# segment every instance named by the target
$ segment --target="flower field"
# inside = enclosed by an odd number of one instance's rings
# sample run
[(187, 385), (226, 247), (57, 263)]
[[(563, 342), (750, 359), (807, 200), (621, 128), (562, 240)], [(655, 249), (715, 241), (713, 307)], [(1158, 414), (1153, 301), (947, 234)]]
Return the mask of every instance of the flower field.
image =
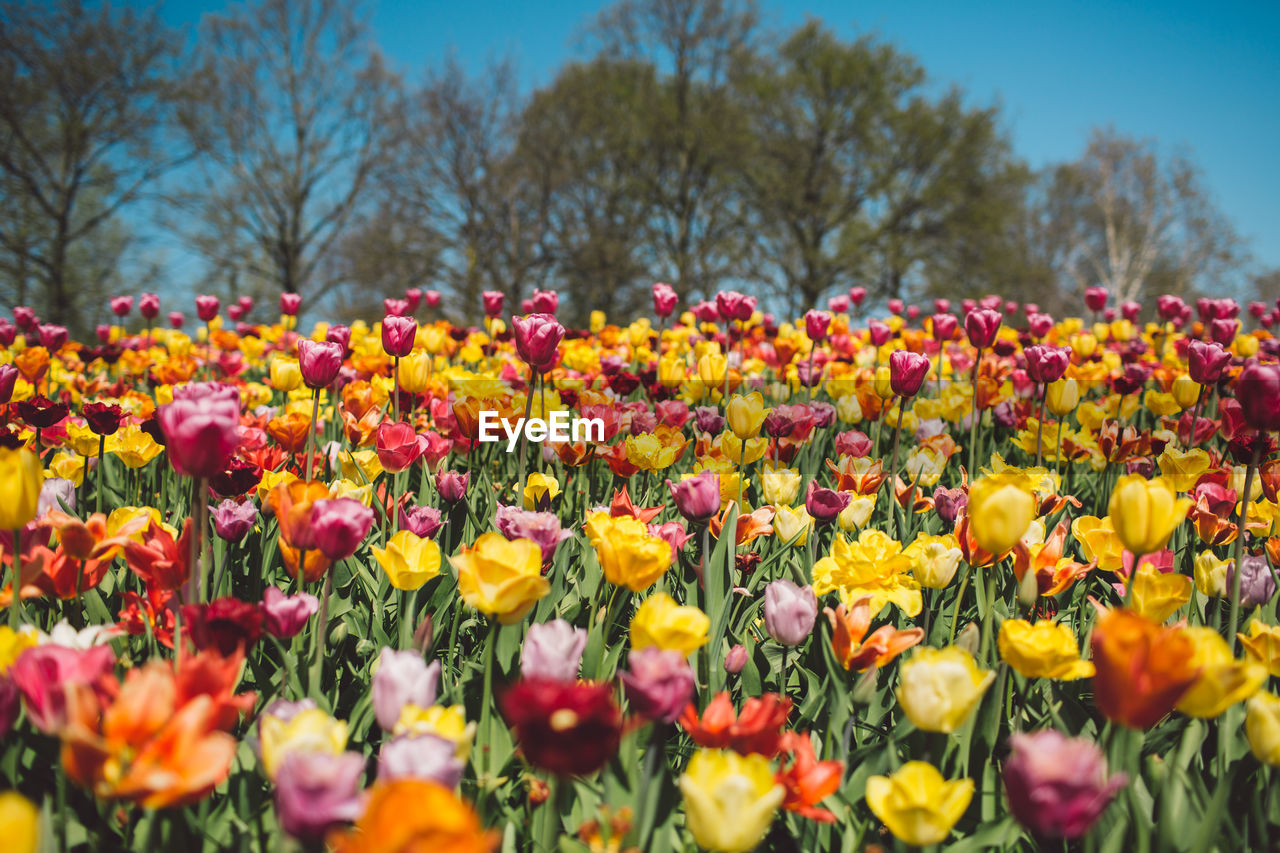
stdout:
[[(275, 308), (198, 296), (191, 321), (150, 294), (112, 300), (118, 322), (82, 343), (21, 307), (0, 322), (0, 536), (5, 584), (0, 603), (0, 837), (6, 850), (695, 851), (908, 849), (1258, 850), (1280, 847), (1277, 567), (1280, 563), (1280, 342), (1270, 332), (1280, 306), (1162, 297), (1151, 313), (1091, 288), (1077, 317), (1053, 317), (997, 297), (872, 310), (861, 287), (786, 323), (735, 291), (689, 307), (659, 283), (650, 318), (593, 316), (588, 330), (563, 327), (555, 293), (540, 291), (513, 312), (500, 293), (484, 294), (484, 324), (464, 329), (443, 320), (440, 294), (411, 290), (374, 323), (301, 325), (292, 293)], [(595, 425), (605, 440), (545, 441), (514, 425), (551, 421), (556, 411)], [(496, 414), (511, 430), (482, 441), (480, 422)]]

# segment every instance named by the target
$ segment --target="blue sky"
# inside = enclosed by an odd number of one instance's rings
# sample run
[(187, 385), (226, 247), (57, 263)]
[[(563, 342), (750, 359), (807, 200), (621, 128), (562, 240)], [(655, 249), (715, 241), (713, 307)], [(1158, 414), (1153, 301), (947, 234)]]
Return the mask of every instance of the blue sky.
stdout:
[[(1079, 156), (1092, 127), (1110, 124), (1125, 134), (1156, 138), (1166, 150), (1187, 152), (1202, 168), (1208, 188), (1248, 241), (1259, 264), (1280, 265), (1280, 2), (1067, 2), (1063, 0), (849, 0), (761, 1), (765, 24), (787, 30), (814, 16), (845, 37), (875, 34), (916, 56), (937, 84), (962, 86), (974, 104), (1000, 103), (1016, 152), (1034, 167)], [(529, 86), (547, 82), (561, 63), (578, 55), (576, 37), (584, 24), (609, 3), (590, 0), (520, 3), (501, 0), (372, 0), (374, 36), (393, 63), (411, 76), (454, 50), (467, 65), (478, 69), (490, 58), (513, 53)], [(173, 22), (194, 26), (203, 11), (222, 11), (227, 4), (213, 0), (168, 0), (165, 15)]]

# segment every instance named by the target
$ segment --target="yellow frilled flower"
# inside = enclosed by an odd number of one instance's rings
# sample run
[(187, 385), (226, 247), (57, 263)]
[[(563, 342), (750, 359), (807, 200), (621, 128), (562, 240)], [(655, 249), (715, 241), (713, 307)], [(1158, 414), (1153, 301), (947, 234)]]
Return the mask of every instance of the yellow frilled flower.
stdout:
[(738, 438), (734, 433), (727, 431), (721, 436), (721, 449), (726, 458), (740, 465), (747, 465), (755, 462), (762, 458), (768, 450), (768, 440), (763, 437), (750, 438), (745, 441)]
[(1280, 766), (1280, 697), (1265, 691), (1256, 694), (1248, 700), (1245, 722), (1245, 732), (1251, 750), (1258, 760), (1270, 766)]
[(764, 503), (789, 506), (793, 505), (799, 496), (801, 477), (797, 470), (788, 468), (782, 468), (777, 469), (766, 467), (759, 474)]
[(1173, 444), (1168, 444), (1157, 460), (1161, 475), (1170, 481), (1177, 492), (1185, 492), (1192, 489), (1201, 475), (1212, 465), (1208, 452), (1198, 447), (1187, 451), (1181, 451)]
[(1143, 564), (1134, 575), (1131, 609), (1140, 615), (1157, 623), (1162, 623), (1171, 615), (1190, 600), (1193, 583), (1191, 578), (1180, 574), (1159, 572), (1148, 564)]
[(837, 518), (837, 523), (841, 529), (847, 532), (854, 532), (866, 526), (875, 507), (876, 494), (864, 495), (853, 494), (849, 503)]
[(44, 473), (39, 457), (33, 452), (25, 448), (0, 448), (0, 529), (12, 531), (20, 529), (37, 516), (39, 497), (44, 482)]
[(422, 707), (409, 702), (402, 709), (393, 730), (393, 735), (432, 735), (452, 742), (455, 746), (455, 756), (464, 761), (469, 757), (477, 724), (466, 721), (464, 706), (457, 704), (449, 706), (437, 705)]
[(86, 461), (84, 457), (64, 452), (59, 452), (51, 459), (49, 465), (49, 475), (71, 481), (77, 488), (83, 484), (85, 473)]
[(916, 727), (926, 731), (949, 733), (958, 728), (972, 713), (995, 678), (995, 672), (980, 669), (969, 651), (953, 645), (943, 649), (921, 648), (901, 668), (898, 700), (908, 718)]
[(1171, 481), (1163, 476), (1148, 480), (1137, 473), (1121, 476), (1113, 490), (1108, 510), (1119, 539), (1128, 550), (1139, 556), (1163, 550), (1172, 533), (1185, 517), (1193, 501), (1178, 496)]
[(727, 853), (747, 853), (758, 846), (768, 831), (778, 808), (785, 796), (784, 788), (776, 782), (773, 769), (768, 759), (758, 754), (740, 755), (732, 751), (701, 749), (694, 754), (678, 783), (683, 795), (687, 826), (700, 848)]
[(386, 573), (393, 587), (402, 590), (415, 590), (440, 574), (441, 560), (440, 548), (434, 540), (421, 538), (408, 530), (400, 530), (388, 541), (386, 549), (372, 547), (373, 557)]
[(135, 469), (145, 466), (163, 451), (163, 447), (137, 425), (128, 425), (123, 427), (107, 439), (106, 446), (107, 451), (114, 454), (128, 468)]
[(1177, 709), (1189, 715), (1201, 718), (1216, 718), (1232, 705), (1247, 699), (1257, 692), (1267, 678), (1267, 668), (1250, 657), (1242, 660), (1235, 660), (1225, 639), (1214, 629), (1201, 626), (1192, 626), (1183, 629), (1186, 636), (1192, 640), (1195, 650), (1190, 667), (1200, 670), (1200, 675), (1176, 705)]
[(758, 391), (746, 396), (736, 395), (730, 398), (726, 407), (726, 417), (730, 430), (740, 439), (745, 440), (758, 435), (767, 414), (762, 396)]
[(904, 554), (910, 558), (912, 563), (912, 574), (924, 587), (938, 589), (946, 587), (952, 580), (957, 572), (959, 563), (962, 558), (962, 552), (954, 535), (948, 534), (938, 536), (920, 533), (911, 544), (904, 549)]
[(813, 520), (804, 505), (794, 509), (785, 505), (774, 505), (774, 511), (773, 524), (775, 532), (781, 542), (790, 543), (796, 546), (806, 546), (813, 523)]
[(1115, 571), (1123, 567), (1123, 553), (1124, 547), (1116, 534), (1110, 517), (1079, 516), (1073, 521), (1071, 528), (1073, 537), (1080, 543), (1083, 554), (1087, 560), (1096, 561), (1099, 569), (1106, 571)]
[(39, 644), (39, 635), (33, 626), (22, 626), (16, 631), (5, 625), (0, 627), (0, 675), (5, 673), (23, 651)]
[(1027, 678), (1046, 678), (1058, 680), (1072, 680), (1094, 676), (1094, 664), (1080, 658), (1075, 634), (1069, 627), (1044, 620), (1032, 624), (1020, 618), (1003, 621), (998, 636), (998, 647), (1001, 657), (1016, 671)]
[(648, 471), (662, 471), (671, 467), (684, 451), (687, 445), (686, 441), (668, 440), (672, 436), (665, 436), (654, 433), (646, 433), (636, 436), (628, 436), (625, 440), (625, 447), (628, 461), (640, 469)]
[(271, 714), (264, 714), (259, 720), (260, 754), (264, 769), (268, 777), (274, 781), (276, 772), (286, 754), (295, 751), (320, 752), (338, 755), (345, 749), (349, 732), (347, 722), (335, 719), (319, 708), (312, 708), (299, 713), (287, 722)]
[(298, 359), (282, 356), (277, 356), (271, 360), (269, 367), (269, 385), (277, 391), (286, 392), (294, 391), (302, 386), (303, 380)]
[[(1254, 618), (1250, 623), (1250, 635), (1237, 634), (1248, 655), (1265, 666), (1271, 675), (1280, 677), (1280, 627), (1268, 625)], [(0, 652), (0, 672), (4, 669), (3, 656)]]
[(561, 492), (560, 485), (555, 478), (539, 472), (529, 473), (523, 492), (523, 505), (526, 510), (547, 509), (551, 503)]
[(902, 545), (881, 531), (868, 529), (863, 531), (852, 544), (841, 535), (837, 535), (830, 555), (819, 560), (813, 567), (814, 591), (818, 596), (836, 590), (847, 607), (862, 596), (870, 596), (870, 615), (876, 616), (887, 603), (892, 603), (911, 616), (918, 615), (923, 607), (919, 581), (908, 574), (912, 567), (912, 559), (902, 552)]
[(583, 528), (594, 548), (606, 580), (616, 586), (624, 586), (634, 592), (642, 591), (656, 582), (672, 564), (671, 544), (660, 538), (650, 535), (646, 524), (630, 516), (612, 517), (608, 512), (593, 512), (588, 517)]
[(1060, 379), (1047, 385), (1045, 391), (1045, 406), (1053, 415), (1061, 417), (1071, 413), (1078, 405), (1080, 396), (1078, 383), (1075, 379), (1070, 377)]
[(979, 547), (997, 556), (1009, 551), (1022, 539), (1036, 514), (1036, 501), (1023, 476), (1007, 472), (1001, 472), (980, 479), (971, 485), (967, 513), (973, 534)]
[(933, 765), (920, 761), (909, 761), (890, 776), (872, 776), (867, 779), (865, 799), (870, 809), (889, 829), (896, 838), (911, 845), (922, 846), (942, 843), (970, 804), (975, 784), (969, 779), (947, 781)]
[(630, 626), (631, 648), (638, 650), (652, 646), (665, 650), (677, 650), (687, 655), (708, 642), (709, 617), (697, 607), (679, 605), (669, 594), (658, 592), (646, 598), (633, 617)]
[(0, 837), (4, 838), (6, 849), (13, 853), (36, 853), (39, 847), (39, 809), (31, 802), (15, 791), (0, 792)]
[(425, 352), (415, 351), (408, 356), (400, 359), (399, 366), (399, 375), (400, 385), (403, 390), (416, 394), (422, 393), (427, 389), (431, 374), (433, 356)]
[(448, 558), (457, 572), (459, 593), (467, 605), (483, 613), (496, 616), (502, 624), (513, 624), (523, 618), (550, 589), (550, 584), (541, 573), (541, 549), (535, 541), (521, 538), (509, 541), (499, 533), (489, 532), (480, 536), (470, 548), (464, 549), (461, 554)]

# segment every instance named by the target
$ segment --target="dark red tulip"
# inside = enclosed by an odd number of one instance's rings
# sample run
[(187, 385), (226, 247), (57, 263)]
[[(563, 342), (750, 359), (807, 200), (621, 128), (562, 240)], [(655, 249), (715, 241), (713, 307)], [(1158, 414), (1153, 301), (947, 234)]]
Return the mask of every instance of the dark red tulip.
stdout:
[(895, 394), (902, 397), (913, 397), (918, 393), (930, 369), (930, 361), (926, 356), (903, 350), (897, 350), (891, 354), (889, 363), (890, 371), (890, 386)]
[(1070, 349), (1066, 347), (1061, 348), (1044, 345), (1033, 345), (1024, 351), (1027, 363), (1027, 374), (1034, 381), (1047, 384), (1057, 381), (1064, 375), (1068, 365)]
[(573, 683), (544, 679), (525, 679), (512, 686), (501, 698), (502, 713), (513, 729), (524, 757), (534, 766), (562, 776), (573, 776), (590, 774), (601, 768), (617, 753), (622, 733), (622, 717), (613, 697), (613, 689), (609, 684)]
[(979, 349), (986, 349), (992, 346), (1002, 322), (1002, 317), (998, 311), (987, 308), (982, 308), (977, 310), (972, 310), (967, 313), (965, 319), (965, 330), (971, 345)]

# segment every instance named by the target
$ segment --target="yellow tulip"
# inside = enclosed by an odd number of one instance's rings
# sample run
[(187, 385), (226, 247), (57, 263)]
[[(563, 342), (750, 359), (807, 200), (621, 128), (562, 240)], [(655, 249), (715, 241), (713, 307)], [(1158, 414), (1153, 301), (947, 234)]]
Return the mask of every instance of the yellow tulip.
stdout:
[(701, 848), (728, 853), (746, 853), (756, 848), (765, 836), (785, 795), (784, 788), (775, 781), (774, 772), (768, 759), (758, 754), (742, 755), (729, 751), (702, 749), (696, 752), (678, 783), (683, 796), (687, 827)]
[(1280, 697), (1266, 691), (1255, 694), (1248, 702), (1245, 723), (1245, 732), (1251, 750), (1258, 760), (1270, 766), (1280, 766)]
[(1182, 374), (1175, 379), (1172, 385), (1171, 391), (1175, 400), (1182, 409), (1191, 409), (1198, 400), (1203, 388), (1186, 374)]
[(509, 541), (496, 531), (480, 535), (472, 547), (448, 559), (457, 572), (459, 593), (467, 605), (486, 614), (496, 616), (502, 624), (513, 624), (523, 618), (541, 598), (550, 591), (550, 584), (541, 573), (541, 549), (536, 542), (523, 538)]
[(814, 591), (818, 596), (837, 590), (847, 608), (863, 596), (870, 596), (870, 614), (875, 617), (887, 604), (892, 603), (910, 616), (918, 615), (924, 605), (919, 581), (909, 575), (913, 560), (902, 552), (901, 544), (879, 530), (867, 529), (852, 543), (837, 534), (830, 555), (816, 562), (812, 571)]
[(1062, 378), (1046, 386), (1045, 406), (1053, 414), (1060, 417), (1071, 413), (1078, 405), (1080, 396), (1078, 382), (1073, 378)]
[(408, 356), (400, 359), (399, 366), (399, 373), (400, 385), (403, 390), (416, 394), (422, 393), (427, 389), (431, 374), (433, 356), (425, 352), (414, 351)]
[[(1250, 621), (1250, 632), (1248, 636), (1237, 634), (1248, 655), (1265, 666), (1271, 675), (1280, 677), (1280, 627), (1267, 625), (1256, 619)], [(0, 653), (0, 671), (3, 671), (3, 657)]]
[(1110, 517), (1079, 516), (1071, 524), (1072, 535), (1079, 542), (1085, 559), (1097, 562), (1099, 568), (1105, 571), (1117, 571), (1123, 567), (1123, 546), (1116, 534)]
[(33, 626), (23, 626), (16, 631), (12, 629), (7, 625), (2, 625), (0, 629), (0, 676), (5, 673), (23, 651), (34, 646), (39, 643), (39, 635)]
[(959, 727), (975, 709), (995, 678), (995, 672), (980, 669), (969, 651), (953, 645), (942, 649), (922, 648), (901, 667), (898, 700), (907, 716), (921, 730), (949, 733)]
[(705, 386), (705, 391), (714, 391), (721, 388), (725, 381), (728, 370), (728, 359), (717, 352), (707, 352), (697, 361), (697, 373), (699, 381)]
[(1170, 479), (1158, 477), (1149, 480), (1137, 474), (1128, 474), (1121, 477), (1113, 490), (1108, 509), (1117, 535), (1125, 548), (1139, 556), (1163, 550), (1172, 533), (1185, 517), (1193, 501), (1178, 496)]
[(628, 436), (624, 442), (628, 461), (642, 470), (651, 471), (661, 471), (671, 467), (684, 449), (684, 442), (676, 443), (666, 440), (654, 433), (645, 433), (637, 436)]
[(83, 484), (86, 466), (86, 461), (84, 457), (64, 452), (59, 452), (53, 456), (49, 464), (49, 475), (71, 481), (78, 487)]
[(294, 391), (302, 386), (303, 380), (298, 360), (283, 356), (279, 356), (271, 360), (269, 367), (269, 381), (272, 388), (282, 392)]
[(1225, 639), (1214, 629), (1201, 626), (1193, 626), (1182, 629), (1186, 636), (1192, 640), (1195, 650), (1191, 663), (1192, 669), (1199, 669), (1200, 675), (1176, 705), (1177, 709), (1189, 715), (1202, 718), (1214, 718), (1220, 715), (1230, 706), (1247, 699), (1258, 691), (1267, 678), (1267, 668), (1251, 658), (1235, 660)]
[(769, 504), (791, 506), (795, 503), (799, 495), (802, 478), (797, 470), (788, 468), (775, 469), (767, 467), (760, 472), (761, 490), (764, 502)]
[(36, 853), (39, 846), (39, 809), (31, 802), (15, 791), (0, 792), (0, 838), (4, 838), (5, 848), (12, 853)]
[(37, 516), (39, 498), (44, 478), (41, 462), (35, 453), (25, 448), (0, 448), (0, 529), (17, 531)]
[(738, 438), (744, 440), (758, 435), (766, 416), (763, 397), (758, 391), (747, 396), (735, 395), (728, 401), (726, 408), (726, 416), (729, 427)]
[(1033, 624), (1021, 619), (1009, 619), (1002, 623), (998, 636), (998, 647), (1001, 657), (1016, 671), (1027, 678), (1046, 678), (1058, 680), (1072, 680), (1093, 676), (1095, 665), (1080, 658), (1075, 634), (1069, 627), (1044, 620)]
[(768, 440), (763, 437), (750, 438), (744, 441), (738, 438), (734, 433), (727, 431), (721, 437), (721, 449), (726, 458), (739, 465), (748, 465), (757, 461), (763, 457), (768, 450)]
[(1181, 607), (1190, 601), (1193, 584), (1191, 577), (1174, 573), (1162, 573), (1144, 563), (1132, 579), (1133, 587), (1131, 609), (1140, 615), (1158, 623), (1162, 623)]
[(465, 717), (465, 707), (459, 704), (449, 706), (437, 705), (422, 707), (409, 702), (401, 708), (400, 715), (393, 729), (393, 735), (430, 735), (441, 738), (455, 744), (455, 756), (465, 761), (469, 756), (477, 727), (475, 723), (468, 723)]
[(1207, 452), (1200, 448), (1193, 448), (1187, 451), (1180, 451), (1174, 444), (1168, 444), (1157, 460), (1161, 475), (1170, 481), (1175, 489), (1181, 493), (1192, 489), (1201, 475), (1210, 468), (1212, 462)]
[(531, 510), (548, 507), (553, 499), (562, 492), (557, 479), (538, 472), (529, 474), (523, 492), (523, 505), (526, 510)]
[(386, 573), (393, 587), (402, 590), (415, 590), (440, 574), (441, 554), (438, 544), (432, 539), (419, 537), (409, 530), (400, 530), (390, 538), (385, 549), (375, 547), (371, 549), (375, 559)]
[(872, 776), (867, 779), (865, 798), (870, 809), (888, 828), (895, 837), (911, 845), (922, 846), (942, 843), (970, 804), (975, 784), (969, 779), (947, 781), (936, 768), (927, 762), (909, 761), (890, 776)]
[(776, 505), (773, 521), (774, 529), (780, 541), (797, 546), (806, 546), (813, 523), (813, 520), (804, 505), (794, 509), (785, 505)]
[(343, 477), (354, 482), (370, 484), (385, 470), (378, 458), (376, 450), (370, 449), (347, 451), (345, 448), (337, 454), (338, 461)]
[(624, 586), (635, 593), (646, 589), (659, 579), (672, 563), (671, 547), (667, 541), (649, 534), (647, 525), (629, 516), (613, 518), (606, 512), (592, 512), (584, 526), (584, 530), (594, 548), (606, 580), (616, 586)]
[(957, 572), (962, 553), (954, 536), (949, 534), (937, 536), (922, 533), (903, 551), (912, 561), (912, 575), (926, 588), (940, 589), (949, 585)]
[(267, 776), (273, 781), (277, 770), (287, 753), (297, 751), (320, 752), (338, 755), (345, 749), (349, 732), (347, 722), (335, 719), (319, 708), (310, 708), (299, 713), (286, 722), (271, 714), (264, 714), (259, 721), (260, 755)]
[(668, 594), (660, 592), (650, 596), (639, 606), (630, 624), (630, 635), (632, 648), (638, 650), (652, 646), (656, 646), (664, 650), (677, 650), (687, 655), (707, 643), (710, 621), (707, 615), (697, 607), (679, 604)]
[(1036, 514), (1036, 502), (1023, 477), (1006, 471), (978, 479), (970, 488), (967, 513), (973, 534), (979, 547), (995, 555), (1001, 555), (1011, 550), (1024, 536)]
[(78, 455), (96, 457), (99, 451), (100, 437), (96, 434), (86, 425), (81, 425), (68, 420), (66, 424), (67, 445)]
[(128, 425), (123, 427), (107, 439), (106, 448), (108, 452), (114, 453), (127, 468), (136, 469), (146, 465), (163, 451), (163, 447), (137, 425)]
[(837, 518), (837, 524), (843, 530), (849, 532), (855, 532), (866, 526), (874, 510), (876, 501), (876, 495), (861, 495), (853, 494), (849, 503)]

